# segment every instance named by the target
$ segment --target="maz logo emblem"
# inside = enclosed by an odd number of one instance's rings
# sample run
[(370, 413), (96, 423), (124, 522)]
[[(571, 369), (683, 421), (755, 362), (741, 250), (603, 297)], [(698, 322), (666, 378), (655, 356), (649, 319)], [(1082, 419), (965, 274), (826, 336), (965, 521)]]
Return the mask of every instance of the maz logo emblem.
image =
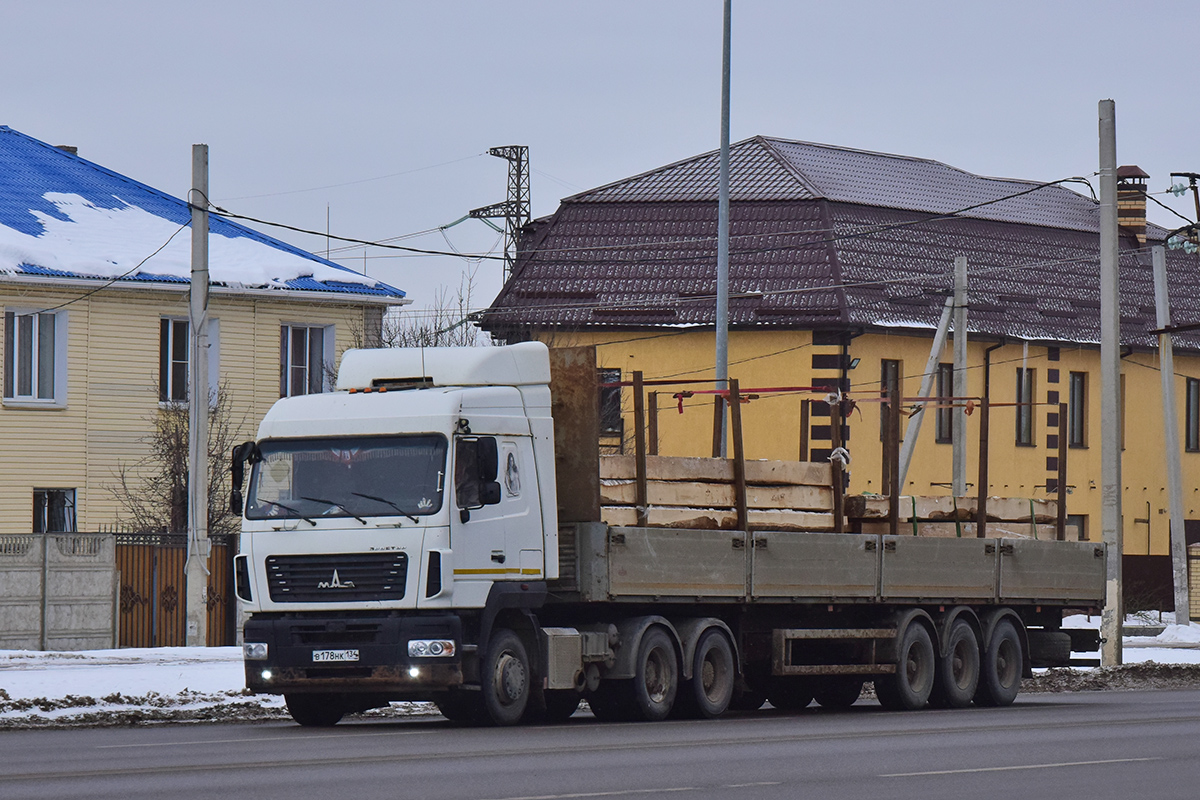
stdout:
[(332, 581), (322, 581), (317, 584), (317, 589), (351, 589), (356, 587), (353, 581), (341, 581), (338, 574), (337, 570), (335, 569), (332, 576)]

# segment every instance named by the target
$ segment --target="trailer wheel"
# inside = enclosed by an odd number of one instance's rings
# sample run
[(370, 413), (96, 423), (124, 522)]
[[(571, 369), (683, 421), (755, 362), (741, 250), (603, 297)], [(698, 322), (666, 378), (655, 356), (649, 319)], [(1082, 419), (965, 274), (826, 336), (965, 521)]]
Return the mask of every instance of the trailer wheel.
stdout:
[(788, 712), (798, 712), (808, 707), (813, 699), (813, 687), (809, 680), (802, 678), (775, 677), (770, 682), (767, 693), (767, 700), (778, 710)]
[(974, 699), (978, 706), (1008, 706), (1014, 701), (1020, 689), (1023, 667), (1023, 655), (1021, 641), (1017, 631), (1011, 620), (1005, 619), (996, 624), (984, 654), (981, 677)]
[(726, 636), (717, 628), (711, 628), (704, 632), (697, 643), (693, 659), (692, 679), (684, 684), (676, 699), (674, 716), (689, 718), (715, 718), (721, 716), (730, 706), (733, 697), (736, 678), (732, 648)]
[(980, 679), (980, 654), (978, 640), (970, 624), (959, 618), (951, 627), (946, 643), (946, 655), (938, 657), (935, 684), (931, 699), (933, 705), (948, 708), (962, 708), (969, 705), (976, 694)]
[(859, 699), (864, 683), (863, 679), (851, 676), (835, 676), (822, 681), (814, 688), (814, 698), (819, 705), (828, 709), (844, 709), (849, 708)]
[(909, 623), (901, 639), (895, 673), (875, 679), (876, 694), (881, 705), (887, 710), (916, 710), (926, 706), (933, 687), (936, 668), (935, 652), (930, 634), (924, 625), (914, 621)]
[(648, 630), (643, 636), (639, 646), (635, 675), (632, 683), (634, 708), (638, 717), (647, 721), (657, 721), (666, 718), (673, 707), (678, 689), (679, 679), (678, 661), (673, 641), (668, 633), (661, 628), (655, 627)]
[(528, 703), (530, 692), (530, 666), (525, 648), (518, 636), (512, 630), (500, 629), (495, 632), (489, 645), (481, 673), (481, 690), (483, 705), (491, 722), (500, 726), (514, 725), (520, 721)]
[(330, 727), (336, 725), (345, 714), (345, 706), (341, 696), (334, 694), (285, 694), (284, 698), (289, 713), (297, 724), (306, 727)]

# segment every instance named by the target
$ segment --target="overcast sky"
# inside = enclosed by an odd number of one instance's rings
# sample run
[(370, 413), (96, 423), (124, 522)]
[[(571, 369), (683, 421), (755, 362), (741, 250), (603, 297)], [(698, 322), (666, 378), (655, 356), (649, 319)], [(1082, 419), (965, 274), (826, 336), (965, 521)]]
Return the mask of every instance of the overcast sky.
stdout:
[[(0, 59), (6, 69), (0, 123), (50, 143), (76, 145), (82, 156), (180, 197), (188, 192), (192, 143), (210, 145), (212, 199), (231, 211), (322, 231), (374, 241), (447, 225), (473, 208), (506, 199), (506, 162), (483, 154), (491, 145), (524, 144), (531, 148), (533, 215), (550, 215), (561, 197), (716, 148), (719, 143), (721, 0), (426, 2), (411, 0), (231, 2), (0, 0), (6, 36)], [(1116, 100), (1119, 164), (1138, 164), (1151, 175), (1151, 191), (1167, 190), (1170, 171), (1200, 171), (1200, 104), (1194, 79), (1200, 60), (1191, 38), (1200, 27), (1200, 3), (1186, 0), (949, 2), (733, 0), (732, 130), (733, 141), (760, 134), (936, 159), (977, 174), (1038, 180), (1093, 174), (1097, 168), (1097, 101)], [(368, 252), (365, 269), (428, 305), (440, 285), (455, 289), (468, 262), (452, 257), (396, 258)], [(413, 246), (481, 253), (499, 245), (495, 232), (473, 221), (404, 242)], [(500, 286), (500, 265), (479, 264), (473, 305), (485, 305)], [(314, 252), (325, 252), (326, 239), (271, 231)], [(365, 253), (359, 248), (333, 254), (361, 271)], [(1184, 223), (1152, 207), (1151, 219), (1172, 228)], [(1194, 217), (1191, 200), (1158, 197)]]

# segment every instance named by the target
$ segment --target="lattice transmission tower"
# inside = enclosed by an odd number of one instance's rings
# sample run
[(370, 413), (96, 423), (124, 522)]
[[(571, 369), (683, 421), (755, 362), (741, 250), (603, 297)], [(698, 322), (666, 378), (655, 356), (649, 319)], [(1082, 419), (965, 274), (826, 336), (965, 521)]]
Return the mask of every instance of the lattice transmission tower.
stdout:
[(529, 166), (528, 146), (510, 145), (490, 148), (488, 154), (508, 160), (508, 197), (506, 201), (471, 210), (468, 217), (482, 219), (504, 219), (505, 249), (505, 283), (511, 277), (517, 257), (517, 247), (521, 229), (531, 221)]

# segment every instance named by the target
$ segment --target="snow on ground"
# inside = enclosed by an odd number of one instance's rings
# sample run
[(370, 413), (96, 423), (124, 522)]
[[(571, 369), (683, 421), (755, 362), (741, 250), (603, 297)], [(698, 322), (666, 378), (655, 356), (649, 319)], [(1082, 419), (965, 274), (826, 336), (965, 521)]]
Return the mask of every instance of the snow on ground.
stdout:
[[(0, 728), (36, 726), (130, 724), (157, 721), (240, 721), (287, 718), (281, 697), (246, 694), (240, 648), (179, 648), (101, 650), (80, 652), (0, 651)], [(1125, 664), (1200, 665), (1200, 624), (1174, 625), (1165, 613), (1162, 620), (1130, 617), (1126, 625), (1164, 629), (1156, 636), (1127, 636), (1124, 640)], [(1075, 671), (1049, 671), (1069, 674), (1066, 680), (1039, 680), (1031, 690), (1060, 690), (1074, 688), (1138, 688), (1136, 680), (1121, 679), (1098, 683), (1099, 670), (1073, 688), (1069, 675)], [(390, 708), (368, 714), (388, 716), (422, 715), (436, 713), (429, 703), (394, 703)], [(1077, 616), (1064, 619), (1064, 627), (1099, 627), (1100, 618)], [(1162, 674), (1163, 670), (1140, 670), (1134, 666), (1134, 672)], [(1166, 668), (1167, 672), (1178, 673), (1180, 668)]]

